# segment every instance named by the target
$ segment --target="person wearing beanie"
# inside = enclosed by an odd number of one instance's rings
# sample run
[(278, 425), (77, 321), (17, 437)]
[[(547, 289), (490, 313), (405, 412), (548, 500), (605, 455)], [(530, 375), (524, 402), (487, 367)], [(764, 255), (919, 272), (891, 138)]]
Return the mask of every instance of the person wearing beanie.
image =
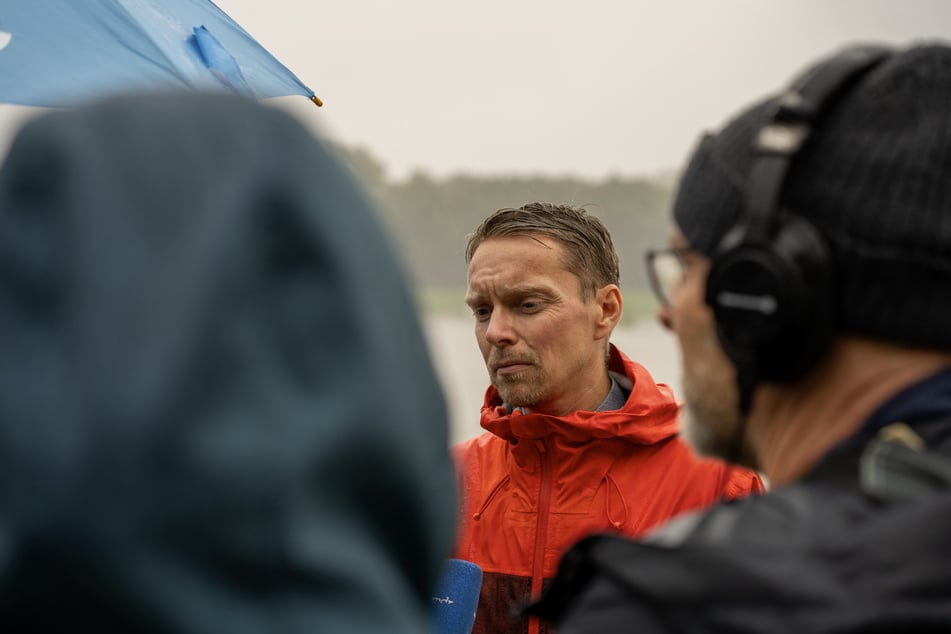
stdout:
[(0, 602), (0, 632), (411, 634), (432, 631), (432, 592), (453, 542), (455, 496), (445, 400), (429, 356), (406, 277), (372, 203), (332, 150), (286, 113), (237, 96), (177, 92), (128, 96), (41, 116), (20, 130), (0, 171)]
[(745, 109), (717, 133), (702, 138), (681, 179), (672, 211), (676, 225), (669, 247), (646, 254), (663, 324), (674, 333), (682, 353), (686, 438), (699, 453), (729, 459), (763, 472), (771, 486), (768, 494), (730, 502), (673, 520), (638, 541), (604, 535), (581, 540), (562, 558), (556, 580), (528, 611), (555, 625), (559, 634), (624, 631), (644, 633), (725, 631), (772, 632), (947, 631), (951, 624), (951, 356), (951, 45), (931, 41), (900, 49), (853, 45), (812, 64), (784, 90)]

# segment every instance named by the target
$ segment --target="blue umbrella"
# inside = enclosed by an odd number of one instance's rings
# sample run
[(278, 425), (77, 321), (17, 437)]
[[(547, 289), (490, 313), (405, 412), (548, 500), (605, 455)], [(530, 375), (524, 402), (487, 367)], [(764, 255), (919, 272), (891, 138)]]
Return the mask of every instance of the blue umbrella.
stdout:
[(30, 106), (67, 107), (110, 94), (142, 90), (172, 89), (231, 90), (256, 99), (301, 94), (322, 105), (316, 94), (210, 0), (0, 0), (0, 102)]

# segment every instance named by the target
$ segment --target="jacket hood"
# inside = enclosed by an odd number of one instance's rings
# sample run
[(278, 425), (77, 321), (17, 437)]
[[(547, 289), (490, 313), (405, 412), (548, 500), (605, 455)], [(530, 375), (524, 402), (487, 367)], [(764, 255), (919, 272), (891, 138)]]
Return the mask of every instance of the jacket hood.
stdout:
[(632, 443), (647, 445), (657, 444), (679, 433), (678, 404), (669, 385), (656, 383), (646, 368), (630, 359), (611, 343), (610, 350), (609, 370), (626, 379), (629, 384), (621, 386), (631, 390), (623, 409), (612, 412), (577, 411), (565, 416), (554, 416), (536, 413), (523, 413), (517, 410), (510, 412), (506, 409), (496, 388), (490, 385), (486, 392), (481, 415), (481, 427), (502, 438), (511, 441), (555, 436), (570, 442), (582, 442), (593, 439), (620, 438)]
[(291, 117), (243, 98), (182, 93), (118, 99), (75, 111), (54, 113), (28, 124), (14, 141), (0, 175), (0, 594), (0, 624), (29, 623), (37, 630), (191, 632), (425, 632), (432, 587), (453, 540), (453, 473), (448, 451), (446, 408), (399, 262), (367, 197), (330, 151)]

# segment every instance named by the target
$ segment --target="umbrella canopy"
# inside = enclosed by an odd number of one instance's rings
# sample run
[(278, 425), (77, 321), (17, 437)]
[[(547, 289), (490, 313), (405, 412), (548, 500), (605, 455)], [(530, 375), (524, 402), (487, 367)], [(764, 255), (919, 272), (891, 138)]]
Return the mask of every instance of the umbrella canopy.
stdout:
[(94, 98), (129, 91), (183, 88), (207, 90), (229, 89), (256, 99), (301, 94), (322, 105), (311, 90), (232, 19), (209, 0), (0, 0), (0, 102), (30, 106), (71, 107)]

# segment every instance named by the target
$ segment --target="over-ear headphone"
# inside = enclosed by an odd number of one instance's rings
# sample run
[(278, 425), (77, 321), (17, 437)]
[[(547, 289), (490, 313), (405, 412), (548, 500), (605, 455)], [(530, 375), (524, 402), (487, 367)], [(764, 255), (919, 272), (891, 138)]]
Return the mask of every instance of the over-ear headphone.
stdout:
[(754, 141), (755, 155), (749, 176), (744, 212), (736, 225), (721, 240), (714, 255), (706, 286), (706, 301), (714, 311), (719, 339), (727, 355), (735, 362), (748, 391), (756, 381), (790, 382), (805, 375), (825, 352), (833, 336), (835, 324), (835, 272), (825, 240), (812, 224), (779, 205), (790, 165), (808, 139), (819, 116), (858, 79), (891, 55), (889, 50), (881, 47), (853, 47), (814, 67), (795, 80), (777, 102), (770, 118), (760, 129)]

